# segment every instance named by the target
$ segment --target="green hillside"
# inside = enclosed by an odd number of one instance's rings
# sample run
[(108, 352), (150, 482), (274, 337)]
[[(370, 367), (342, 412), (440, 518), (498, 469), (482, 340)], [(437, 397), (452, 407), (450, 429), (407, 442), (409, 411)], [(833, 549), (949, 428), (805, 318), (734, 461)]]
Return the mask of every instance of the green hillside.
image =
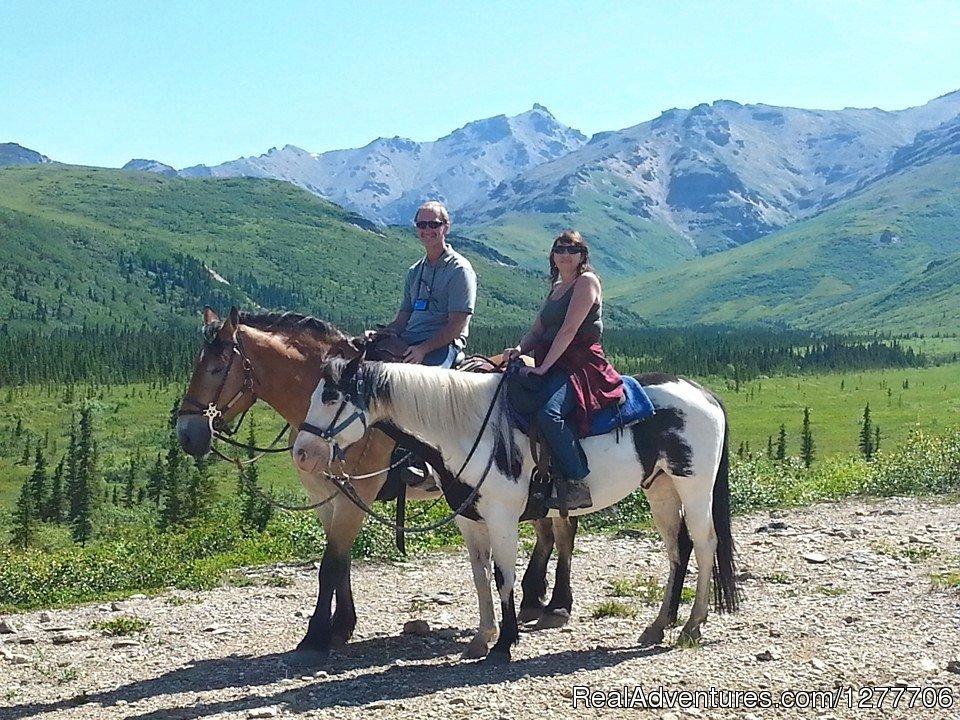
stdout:
[(647, 272), (672, 267), (698, 256), (698, 251), (688, 239), (663, 225), (643, 217), (631, 203), (629, 193), (616, 187), (624, 181), (610, 174), (598, 179), (596, 174), (591, 176), (591, 182), (600, 183), (600, 190), (591, 186), (578, 188), (571, 199), (562, 197), (538, 199), (539, 211), (526, 213), (506, 213), (492, 222), (467, 227), (463, 232), (484, 242), (511, 257), (526, 267), (536, 269), (544, 267), (549, 243), (560, 232), (569, 228), (580, 230), (591, 247), (591, 260), (605, 280), (632, 278)]
[(960, 253), (949, 258), (932, 261), (922, 270), (910, 274), (893, 286), (812, 316), (806, 320), (815, 327), (828, 323), (838, 331), (860, 330), (877, 330), (904, 334), (916, 331), (935, 332), (952, 332), (957, 329), (960, 304)]
[(956, 312), (958, 294), (950, 279), (957, 278), (955, 257), (960, 251), (960, 157), (950, 156), (883, 180), (814, 218), (738, 248), (643, 277), (608, 284), (607, 296), (656, 324), (777, 322), (833, 330), (959, 331), (960, 317)]
[[(221, 308), (233, 303), (252, 310), (258, 307), (304, 311), (353, 328), (393, 318), (404, 271), (423, 251), (412, 230), (381, 229), (286, 182), (252, 179), (184, 179), (103, 169), (57, 166), (0, 167), (0, 321), (12, 330), (87, 326), (195, 324), (197, 308), (206, 303)], [(466, 249), (479, 277), (478, 324), (500, 325), (533, 316), (544, 291), (538, 275), (493, 261)]]

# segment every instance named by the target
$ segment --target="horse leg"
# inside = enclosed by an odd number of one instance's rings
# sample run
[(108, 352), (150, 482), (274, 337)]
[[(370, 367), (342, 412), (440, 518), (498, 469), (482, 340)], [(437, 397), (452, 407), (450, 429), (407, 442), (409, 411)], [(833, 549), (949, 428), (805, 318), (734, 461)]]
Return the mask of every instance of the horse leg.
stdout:
[(514, 599), (514, 588), (516, 577), (516, 569), (517, 547), (519, 539), (518, 518), (501, 518), (492, 522), (488, 521), (488, 528), (494, 565), (494, 572), (497, 588), (501, 601), (501, 620), (499, 638), (486, 660), (498, 663), (509, 662), (512, 646), (519, 640), (519, 634)]
[(690, 552), (682, 553), (680, 537), (683, 524), (680, 499), (669, 476), (661, 474), (645, 492), (651, 508), (654, 523), (664, 542), (670, 568), (660, 609), (656, 618), (643, 632), (638, 641), (641, 646), (655, 645), (662, 642), (666, 628), (671, 626), (676, 620), (677, 612), (673, 598), (676, 597), (678, 603), (683, 584)]
[(691, 536), (698, 569), (696, 595), (691, 613), (679, 636), (680, 642), (696, 642), (700, 637), (700, 627), (707, 617), (710, 598), (711, 581), (718, 542), (712, 518), (712, 508), (711, 485), (699, 477), (695, 476), (677, 481), (677, 487), (683, 501), (685, 523)]
[(522, 597), (518, 619), (519, 623), (524, 623), (540, 619), (544, 610), (546, 598), (547, 587), (546, 576), (549, 559), (554, 546), (554, 521), (548, 518), (544, 518), (533, 521), (537, 537), (537, 541), (521, 583), (522, 591)]
[[(317, 510), (325, 531), (326, 543), (318, 574), (319, 583), (317, 605), (308, 625), (307, 633), (297, 647), (298, 651), (316, 652), (326, 656), (331, 646), (338, 646), (347, 642), (355, 627), (356, 615), (350, 582), (350, 573), (352, 545), (360, 530), (364, 517), (363, 512), (358, 509), (343, 496), (339, 496)], [(357, 487), (359, 495), (368, 495), (370, 489)], [(336, 593), (336, 613), (333, 613), (333, 598)]]
[(356, 625), (357, 617), (352, 591), (351, 576), (351, 554), (348, 553), (346, 566), (335, 592), (335, 608), (332, 619), (331, 628), (331, 646), (336, 647), (345, 645), (351, 638)]
[(551, 599), (537, 625), (537, 629), (554, 628), (561, 627), (567, 624), (571, 616), (573, 599), (571, 583), (571, 568), (574, 543), (578, 522), (578, 517), (574, 516), (566, 518), (553, 518), (552, 523), (558, 556), (554, 588)]
[(475, 659), (485, 657), (498, 634), (492, 598), (490, 570), (491, 562), (491, 552), (488, 528), (482, 523), (458, 516), (456, 520), (466, 545), (469, 557), (478, 600), (480, 618), (478, 631), (462, 654), (462, 659)]

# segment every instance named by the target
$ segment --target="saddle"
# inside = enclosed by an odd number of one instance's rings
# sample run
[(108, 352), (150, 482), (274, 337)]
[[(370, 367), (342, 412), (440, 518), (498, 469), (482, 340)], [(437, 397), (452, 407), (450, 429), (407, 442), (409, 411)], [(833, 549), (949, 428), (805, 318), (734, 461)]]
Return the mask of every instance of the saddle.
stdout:
[[(555, 485), (560, 508), (561, 517), (566, 517), (566, 483), (555, 483), (550, 468), (550, 447), (544, 440), (534, 416), (540, 406), (539, 392), (542, 382), (540, 376), (514, 375), (508, 378), (507, 397), (512, 419), (520, 431), (528, 436), (534, 465), (530, 479), (530, 495), (522, 518), (526, 519), (543, 516), (546, 508), (545, 502), (551, 495)], [(617, 441), (623, 429), (655, 414), (655, 407), (640, 383), (632, 376), (621, 376), (624, 388), (624, 398), (617, 406), (605, 408), (593, 416), (589, 432), (577, 439), (617, 432)], [(577, 448), (583, 457), (583, 451), (577, 441)]]
[(385, 362), (400, 362), (409, 346), (398, 334), (382, 329), (378, 329), (373, 336), (364, 343), (365, 357), (370, 360)]

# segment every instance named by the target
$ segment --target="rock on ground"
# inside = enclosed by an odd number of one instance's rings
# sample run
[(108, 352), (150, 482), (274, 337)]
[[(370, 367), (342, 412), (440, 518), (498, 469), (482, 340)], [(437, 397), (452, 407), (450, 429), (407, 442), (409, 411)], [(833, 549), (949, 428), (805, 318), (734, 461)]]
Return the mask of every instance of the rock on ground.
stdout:
[[(657, 611), (643, 594), (614, 598), (611, 586), (643, 588), (647, 577), (663, 582), (667, 564), (658, 539), (642, 535), (581, 537), (574, 561), (575, 612), (567, 628), (524, 633), (508, 667), (458, 660), (477, 623), (476, 600), (464, 552), (434, 553), (399, 563), (360, 563), (353, 571), (359, 618), (354, 641), (321, 664), (303, 667), (288, 653), (300, 639), (315, 601), (316, 571), (312, 565), (250, 570), (254, 579), (281, 573), (292, 584), (279, 588), (275, 582), (196, 593), (173, 591), (154, 597), (134, 596), (112, 613), (146, 619), (146, 631), (126, 638), (109, 637), (91, 626), (104, 616), (98, 604), (0, 618), (11, 631), (0, 636), (0, 720), (27, 718), (339, 718), (476, 718), (539, 720), (546, 717), (729, 718), (960, 718), (960, 592), (938, 586), (930, 577), (960, 570), (960, 509), (956, 498), (861, 500), (739, 517), (734, 522), (744, 597), (740, 614), (710, 616), (699, 648), (675, 648), (676, 628), (661, 647), (638, 648), (637, 637)], [(818, 691), (820, 695), (799, 695), (799, 702), (817, 708), (747, 708), (749, 699), (781, 700), (784, 691)], [(591, 618), (594, 608), (613, 598), (637, 610), (636, 617)], [(641, 699), (658, 706), (651, 710), (618, 707)], [(680, 706), (675, 701), (701, 701), (699, 709)], [(896, 688), (881, 697), (880, 687)]]

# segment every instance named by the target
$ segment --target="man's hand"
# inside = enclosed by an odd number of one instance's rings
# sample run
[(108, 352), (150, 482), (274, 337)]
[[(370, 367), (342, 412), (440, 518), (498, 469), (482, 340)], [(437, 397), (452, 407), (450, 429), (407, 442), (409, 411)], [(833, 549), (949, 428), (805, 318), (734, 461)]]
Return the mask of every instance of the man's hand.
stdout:
[(422, 364), (425, 357), (428, 353), (421, 345), (410, 345), (403, 356), (403, 360), (405, 363), (418, 364)]

